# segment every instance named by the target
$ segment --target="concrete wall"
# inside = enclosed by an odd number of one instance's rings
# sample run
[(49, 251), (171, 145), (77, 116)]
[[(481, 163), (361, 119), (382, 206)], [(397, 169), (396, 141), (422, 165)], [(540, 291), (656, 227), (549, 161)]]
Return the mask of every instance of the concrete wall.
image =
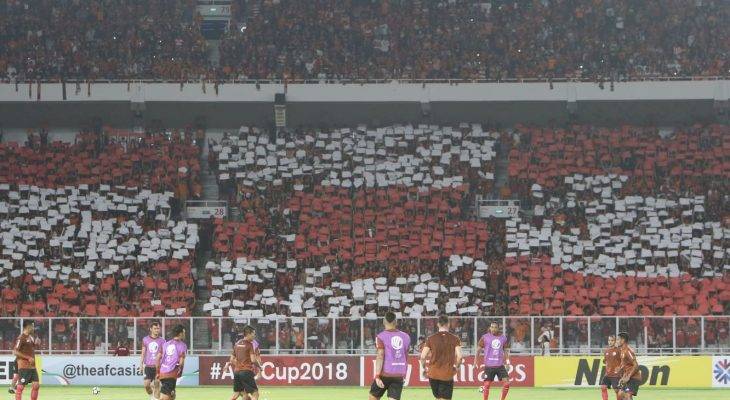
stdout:
[(640, 124), (676, 124), (714, 121), (716, 104), (727, 103), (730, 92), (730, 81), (720, 81), (644, 82), (615, 83), (613, 92), (607, 83), (602, 90), (594, 83), (571, 82), (554, 84), (552, 89), (545, 83), (426, 84), (314, 84), (280, 85), (226, 84), (220, 85), (204, 84), (125, 83), (66, 85), (65, 96), (62, 84), (0, 84), (0, 125), (13, 128), (34, 127), (42, 123), (59, 127), (75, 127), (94, 117), (99, 117), (108, 125), (123, 127), (134, 125), (132, 107), (142, 107), (144, 120), (161, 120), (166, 127), (186, 126), (202, 116), (209, 127), (230, 128), (246, 124), (267, 125), (272, 123), (274, 94), (286, 91), (289, 126), (368, 123), (380, 125), (395, 122), (423, 122), (446, 123), (469, 121), (512, 125), (516, 123), (545, 124), (561, 124), (570, 120), (569, 102), (577, 106), (572, 114), (573, 121), (611, 125), (627, 123)]

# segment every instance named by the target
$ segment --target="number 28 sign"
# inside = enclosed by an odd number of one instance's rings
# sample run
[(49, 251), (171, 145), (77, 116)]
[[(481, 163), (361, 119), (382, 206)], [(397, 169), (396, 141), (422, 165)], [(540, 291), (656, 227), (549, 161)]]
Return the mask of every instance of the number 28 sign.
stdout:
[(227, 206), (187, 206), (187, 217), (194, 219), (207, 219), (211, 217), (216, 218), (225, 218), (227, 213)]

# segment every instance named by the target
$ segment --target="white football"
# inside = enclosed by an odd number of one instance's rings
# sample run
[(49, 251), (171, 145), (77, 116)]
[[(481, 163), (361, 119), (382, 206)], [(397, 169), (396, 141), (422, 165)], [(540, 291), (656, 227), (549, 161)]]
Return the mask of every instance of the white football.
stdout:
[(100, 392), (100, 388), (98, 387), (93, 387), (92, 390), (92, 394), (94, 395), (98, 395)]

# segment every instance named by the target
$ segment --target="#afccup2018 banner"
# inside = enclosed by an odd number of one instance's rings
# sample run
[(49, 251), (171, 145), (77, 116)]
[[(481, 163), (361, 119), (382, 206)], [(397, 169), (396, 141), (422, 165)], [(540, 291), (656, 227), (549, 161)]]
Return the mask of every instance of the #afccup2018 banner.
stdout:
[[(357, 385), (360, 381), (360, 357), (334, 356), (267, 356), (262, 356), (261, 377), (256, 381), (264, 386), (305, 385), (324, 385), (328, 386), (351, 385)], [(231, 368), (227, 370), (222, 369), (230, 358), (226, 356), (200, 356), (200, 385), (233, 385), (233, 372)]]
[[(369, 386), (374, 376), (375, 356), (269, 356), (263, 355), (261, 376), (257, 381), (264, 386), (303, 385), (346, 386)], [(230, 385), (233, 381), (233, 370), (222, 370), (229, 358), (224, 356), (200, 356), (200, 385)], [(513, 356), (508, 370), (512, 386), (532, 386), (534, 378), (532, 357)], [(474, 369), (471, 364), (474, 357), (468, 357), (455, 376), (455, 380), (459, 385), (480, 386), (483, 378), (481, 369)], [(406, 386), (428, 386), (428, 379), (424, 377), (418, 362), (418, 356), (410, 356)]]
[[(658, 387), (685, 387), (689, 388), (710, 387), (712, 378), (711, 369), (712, 357), (706, 356), (666, 356), (662, 357), (637, 357), (642, 375), (642, 385)], [(558, 387), (591, 386), (599, 385), (601, 379), (605, 374), (605, 368), (601, 357), (562, 356), (535, 357), (535, 387)]]
[[(44, 385), (93, 385), (136, 386), (142, 384), (145, 375), (138, 370), (140, 358), (136, 356), (124, 357), (102, 356), (43, 356), (40, 368)], [(181, 386), (198, 386), (198, 356), (186, 356), (183, 374), (178, 380), (177, 384)]]

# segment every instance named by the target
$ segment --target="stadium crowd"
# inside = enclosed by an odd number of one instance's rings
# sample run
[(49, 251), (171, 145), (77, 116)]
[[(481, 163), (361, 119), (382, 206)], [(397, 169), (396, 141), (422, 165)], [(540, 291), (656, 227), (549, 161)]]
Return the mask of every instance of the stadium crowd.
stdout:
[(196, 1), (134, 0), (74, 0), (61, 2), (50, 0), (10, 0), (0, 2), (0, 77), (12, 80), (61, 80), (128, 79), (171, 79), (175, 80), (198, 79), (208, 72), (206, 43), (199, 30), (199, 19), (194, 13)]
[[(277, 283), (267, 290), (266, 302), (288, 297), (300, 282), (319, 281), (322, 289), (344, 284), (350, 291), (354, 282), (368, 282), (372, 290), (377, 278), (381, 301), (378, 305), (375, 294), (368, 292), (368, 299), (358, 297), (361, 307), (333, 308), (329, 299), (318, 303), (307, 298), (306, 315), (362, 316), (395, 304), (408, 315), (413, 301), (387, 300), (383, 295), (408, 281), (412, 293), (414, 285), (421, 284), (423, 297), (428, 284), (435, 293), (442, 289), (464, 286), (458, 283), (487, 274), (487, 264), (479, 259), (492, 243), (486, 223), (467, 220), (465, 212), (470, 191), (491, 191), (494, 175), (495, 137), (484, 132), (479, 124), (463, 124), (459, 127), (421, 126), (397, 126), (373, 129), (363, 126), (332, 131), (306, 131), (295, 133), (293, 138), (272, 140), (254, 128), (242, 127), (238, 134), (226, 134), (219, 144), (212, 142), (211, 160), (218, 172), (219, 182), (231, 199), (239, 199), (244, 214), (242, 222), (217, 223), (214, 234), (213, 256), (227, 267), (222, 275), (211, 274), (209, 284), (230, 287), (219, 308), (220, 295), (208, 309), (226, 313), (234, 300), (237, 305), (249, 304), (273, 279)], [(247, 280), (254, 276), (239, 275), (247, 288), (239, 291), (224, 281), (237, 279), (228, 260), (237, 260), (238, 267), (256, 271), (257, 267), (244, 264), (256, 260), (272, 269), (250, 284)], [(434, 296), (438, 304), (418, 305), (416, 313), (457, 310), (442, 297)], [(481, 299), (488, 297), (486, 284), (479, 282), (476, 287), (465, 286), (466, 291)], [(459, 267), (464, 266), (459, 255), (470, 261), (465, 269), (455, 268), (447, 275), (443, 269), (454, 256)], [(281, 311), (276, 301), (265, 308), (267, 314), (290, 314), (290, 307)], [(462, 313), (484, 313), (487, 307), (470, 308)]]
[[(192, 143), (192, 132), (149, 132), (141, 134), (104, 128), (97, 130), (84, 130), (71, 141), (54, 141), (48, 130), (29, 131), (25, 143), (9, 141), (0, 143), (0, 280), (0, 306), (4, 316), (31, 317), (35, 316), (56, 317), (52, 326), (39, 322), (39, 332), (52, 335), (53, 351), (76, 350), (76, 317), (114, 316), (119, 317), (188, 316), (192, 314), (195, 296), (192, 270), (199, 241), (198, 225), (179, 220), (179, 215), (185, 198), (199, 196), (201, 192), (199, 154), (200, 148)], [(82, 324), (91, 334), (78, 338), (82, 351), (106, 353), (104, 321), (83, 320)], [(125, 320), (111, 320), (109, 330), (110, 343), (127, 342)], [(13, 340), (10, 334), (2, 334), (1, 341)]]
[[(562, 130), (527, 128), (484, 132), (479, 125), (462, 125), (457, 129), (422, 125), (413, 127), (359, 128), (309, 132), (278, 142), (255, 128), (243, 127), (238, 134), (226, 134), (221, 142), (211, 142), (211, 164), (218, 168), (220, 184), (245, 212), (241, 222), (219, 222), (214, 230), (214, 259), (207, 264), (212, 299), (203, 307), (213, 315), (273, 320), (276, 315), (345, 318), (338, 320), (310, 318), (309, 332), (330, 331), (334, 322), (338, 339), (360, 334), (360, 328), (347, 318), (365, 317), (367, 321), (387, 309), (401, 310), (404, 317), (431, 316), (444, 312), (454, 316), (452, 329), (470, 344), (470, 319), (459, 320), (458, 315), (634, 315), (655, 316), (727, 314), (730, 310), (730, 282), (728, 164), (727, 125), (711, 125), (662, 130), (628, 126), (613, 130), (580, 125)], [(444, 163), (439, 177), (465, 176), (451, 185), (412, 179), (415, 172), (405, 170), (398, 135), (413, 128), (424, 136), (416, 147), (403, 140), (404, 154), (432, 157), (419, 161), (420, 171), (433, 174), (435, 162), (449, 146), (435, 148), (431, 132), (462, 132), (461, 142), (453, 141), (450, 148), (469, 149), (472, 140), (492, 150), (485, 163), (466, 163), (471, 157)], [(528, 212), (524, 218), (503, 223), (472, 223), (469, 211), (476, 193), (492, 192), (496, 154), (510, 147), (509, 182), (502, 195), (520, 197)], [(673, 347), (671, 319), (625, 319), (622, 324), (639, 343), (658, 349)], [(557, 318), (530, 334), (528, 321), (514, 317), (507, 326), (515, 347), (527, 348), (544, 331), (559, 332)], [(309, 349), (331, 348), (328, 335), (305, 338), (300, 326), (280, 334), (279, 341), (298, 350), (306, 340)], [(700, 335), (697, 318), (680, 319), (683, 331), (676, 339), (679, 348), (696, 348)], [(358, 157), (358, 140), (342, 140), (348, 137), (363, 139), (361, 145), (382, 168), (382, 178), (355, 182), (356, 174), (367, 171), (367, 157)], [(588, 344), (586, 319), (568, 320), (564, 328), (577, 349)], [(615, 320), (594, 321), (592, 346), (600, 347), (601, 331), (614, 332)], [(706, 346), (716, 346), (729, 340), (722, 328), (705, 339)], [(335, 344), (342, 349), (360, 345), (356, 342)], [(475, 309), (456, 302), (454, 298), (479, 306)], [(364, 326), (366, 340), (376, 327)], [(390, 146), (382, 145), (390, 135), (396, 138)], [(456, 242), (442, 241), (455, 233)]]
[(618, 0), (599, 0), (591, 2), (538, 0), (519, 2), (502, 0), (486, 2), (472, 0), (348, 2), (321, 0), (307, 2), (238, 0), (238, 29), (231, 29), (221, 48), (222, 75), (228, 77), (264, 79), (277, 78), (302, 79), (389, 79), (430, 78), (483, 79), (538, 78), (638, 79), (655, 76), (696, 75), (727, 75), (728, 42), (723, 39), (730, 34), (725, 20), (730, 12), (727, 2), (711, 0), (692, 1), (672, 0), (657, 2)]
[(0, 142), (0, 235), (2, 246), (0, 281), (4, 282), (0, 300), (4, 315), (33, 316), (91, 316), (190, 315), (193, 298), (191, 267), (198, 241), (197, 225), (177, 220), (181, 201), (190, 192), (200, 192), (198, 147), (185, 142), (179, 135), (148, 134), (143, 137), (121, 137), (87, 132), (79, 134), (75, 143), (49, 142), (45, 131), (37, 135), (31, 132), (26, 143)]
[[(423, 283), (466, 298), (464, 287), (490, 305), (477, 308), (475, 315), (493, 315), (507, 312), (512, 315), (639, 315), (722, 314), (728, 312), (728, 219), (730, 203), (726, 192), (729, 155), (723, 125), (698, 126), (666, 131), (626, 126), (617, 131), (586, 126), (563, 130), (522, 128), (485, 133), (479, 125), (462, 125), (458, 129), (423, 125), (387, 127), (375, 130), (363, 127), (301, 133), (299, 138), (270, 140), (255, 128), (242, 127), (238, 134), (226, 134), (220, 143), (212, 142), (211, 161), (218, 169), (220, 183), (245, 211), (242, 222), (218, 223), (215, 229), (213, 272), (226, 265), (218, 275), (212, 274), (208, 284), (220, 295), (205, 307), (216, 315), (251, 315), (247, 309), (258, 309), (255, 315), (364, 316), (392, 306), (389, 295), (397, 293), (395, 307), (410, 316), (435, 314), (472, 315), (467, 309), (450, 305), (448, 295), (438, 296), (432, 308), (417, 308), (399, 298)], [(511, 142), (508, 195), (519, 195), (530, 211), (525, 221), (507, 221), (506, 225), (470, 221), (468, 214), (476, 193), (491, 192), (496, 150), (489, 150), (487, 159), (472, 163), (471, 142), (477, 142), (477, 148), (498, 149), (504, 141)], [(433, 180), (411, 179), (418, 170), (443, 177), (469, 177), (449, 186)], [(451, 258), (478, 260), (485, 269), (455, 269)], [(383, 166), (381, 174), (355, 182), (367, 169), (368, 149), (373, 163)], [(368, 282), (381, 289), (355, 296), (353, 282)], [(443, 162), (442, 155), (455, 147), (466, 157)], [(419, 132), (417, 147), (398, 135), (413, 131)], [(252, 272), (264, 265), (262, 274), (236, 273), (233, 263)], [(473, 276), (489, 278), (483, 287), (474, 286)], [(417, 156), (419, 169), (407, 170), (413, 159), (402, 153)], [(432, 132), (449, 132), (447, 145)], [(422, 273), (429, 273), (426, 281), (419, 280)], [(463, 287), (449, 291), (459, 281)]]
[(199, 198), (202, 192), (200, 181), (200, 163), (197, 156), (201, 149), (193, 144), (192, 135), (190, 131), (151, 132), (141, 135), (106, 128), (97, 130), (84, 130), (77, 135), (74, 142), (50, 141), (48, 131), (42, 128), (37, 132), (29, 129), (25, 143), (11, 142), (0, 143), (0, 183), (36, 186), (42, 188), (54, 188), (68, 186), (87, 185), (96, 190), (101, 184), (139, 189), (148, 189), (156, 193), (173, 192), (174, 196), (170, 201), (173, 214), (178, 215), (184, 200)]
[[(563, 130), (516, 128), (514, 146), (511, 151), (509, 172), (512, 192), (523, 199), (533, 212), (532, 218), (507, 222), (507, 247), (506, 260), (510, 270), (509, 282), (513, 313), (528, 314), (534, 313), (583, 315), (604, 314), (676, 315), (721, 314), (729, 312), (730, 240), (730, 198), (727, 194), (730, 175), (730, 145), (727, 125), (697, 126), (671, 130), (625, 126), (617, 130), (578, 126)], [(546, 297), (541, 288), (557, 289), (559, 296)], [(545, 280), (553, 281), (552, 287), (543, 285)]]
[[(193, 312), (193, 272), (200, 239), (212, 241), (210, 257), (204, 260), (204, 285), (211, 298), (199, 299), (206, 315), (261, 320), (263, 345), (278, 340), (282, 348), (331, 350), (331, 331), (344, 342), (336, 347), (354, 349), (361, 331), (368, 342), (378, 326), (374, 317), (394, 308), (407, 318), (452, 314), (453, 330), (471, 344), (474, 320), (458, 316), (512, 315), (507, 328), (515, 346), (526, 348), (542, 333), (565, 329), (577, 343), (587, 343), (587, 327), (569, 319), (562, 328), (550, 317), (532, 333), (520, 315), (608, 315), (627, 316), (714, 315), (730, 313), (730, 247), (729, 146), (725, 124), (659, 130), (629, 126), (610, 129), (592, 127), (487, 129), (476, 123), (455, 126), (415, 125), (296, 130), (278, 138), (256, 127), (244, 127), (217, 140), (209, 139), (209, 163), (223, 196), (242, 212), (239, 220), (215, 220), (203, 224), (211, 238), (199, 238), (198, 225), (179, 221), (176, 203), (201, 192), (200, 147), (194, 145), (191, 134), (176, 132), (137, 135), (111, 131), (79, 133), (75, 143), (51, 142), (46, 131), (28, 135), (26, 144), (0, 143), (0, 235), (3, 247), (0, 263), (1, 306), (6, 315), (187, 317)], [(498, 157), (508, 157), (508, 182), (500, 194), (521, 198), (525, 212), (518, 220), (474, 220), (475, 195), (496, 195), (495, 177)], [(629, 330), (656, 349), (671, 346), (671, 320), (627, 321)], [(58, 319), (50, 329), (57, 345), (74, 348), (73, 326)], [(690, 348), (697, 339), (697, 320), (689, 318), (679, 343)], [(82, 338), (85, 351), (104, 351), (96, 332)], [(271, 321), (279, 316), (310, 317), (306, 320), (287, 320), (278, 332)], [(704, 342), (709, 346), (729, 338), (721, 330)], [(127, 339), (130, 333), (115, 324), (113, 338)], [(596, 322), (591, 329), (612, 331), (612, 326)], [(208, 331), (217, 336), (213, 319)]]
[(668, 0), (660, 2), (623, 0), (597, 0), (592, 2), (540, 0), (518, 2), (501, 0), (486, 2), (470, 0), (428, 1), (337, 1), (235, 0), (233, 21), (221, 44), (219, 63), (210, 61), (206, 42), (200, 32), (201, 18), (195, 11), (196, 1), (76, 0), (60, 2), (49, 0), (8, 0), (0, 3), (0, 76), (6, 79), (28, 80), (159, 79), (179, 81), (201, 79), (488, 79), (555, 78), (613, 80), (681, 76), (727, 76), (730, 29), (726, 23), (730, 9), (724, 0)]
[[(511, 194), (517, 196), (524, 202), (532, 203), (534, 198), (548, 199), (552, 196), (564, 197), (573, 182), (575, 173), (582, 176), (614, 174), (627, 176), (622, 184), (621, 195), (635, 195), (648, 196), (660, 193), (674, 197), (707, 194), (707, 212), (713, 219), (730, 213), (727, 201), (723, 198), (730, 186), (727, 154), (730, 150), (729, 128), (725, 125), (696, 126), (680, 128), (677, 132), (644, 127), (626, 126), (616, 129), (601, 128), (589, 126), (573, 126), (567, 129), (548, 129), (517, 127), (513, 135), (515, 144), (511, 149), (509, 170)], [(533, 184), (537, 184), (538, 194), (532, 195)]]
[(280, 195), (296, 191), (310, 191), (319, 186), (357, 191), (362, 189), (385, 188), (397, 185), (437, 189), (463, 186), (473, 191), (490, 192), (493, 183), (496, 136), (484, 131), (480, 124), (462, 124), (458, 127), (441, 127), (436, 125), (394, 126), (370, 129), (362, 125), (352, 129), (344, 128), (331, 131), (315, 130), (298, 130), (287, 137), (273, 138), (256, 128), (243, 127), (235, 134), (225, 133), (220, 142), (212, 141), (209, 159), (219, 173), (218, 178), (224, 192), (229, 196), (240, 192), (254, 201), (259, 198), (277, 204), (286, 199)]

